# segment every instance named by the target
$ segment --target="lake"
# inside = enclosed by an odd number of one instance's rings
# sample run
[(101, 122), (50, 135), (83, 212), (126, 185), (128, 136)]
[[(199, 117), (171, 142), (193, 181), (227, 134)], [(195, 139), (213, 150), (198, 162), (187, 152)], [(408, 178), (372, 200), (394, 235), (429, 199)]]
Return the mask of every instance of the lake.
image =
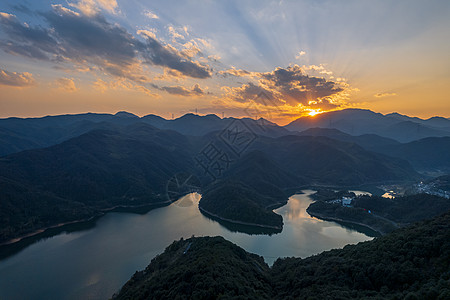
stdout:
[(294, 195), (290, 197), (287, 205), (275, 210), (285, 220), (282, 233), (270, 235), (253, 235), (232, 231), (201, 214), (198, 208), (199, 194), (192, 193), (165, 207), (154, 209), (143, 215), (128, 213), (109, 213), (99, 219), (93, 227), (81, 231), (65, 232), (36, 242), (17, 253), (0, 261), (0, 299), (108, 299), (138, 270), (144, 269), (155, 256), (164, 251), (165, 247), (175, 240), (197, 236), (214, 236), (219, 235), (249, 251), (263, 256), (266, 262), (271, 265), (279, 257), (306, 257), (331, 249), (372, 239), (360, 229), (356, 230), (333, 222), (324, 221), (308, 216), (306, 209), (312, 201), (310, 197), (313, 191), (307, 190), (302, 194)]

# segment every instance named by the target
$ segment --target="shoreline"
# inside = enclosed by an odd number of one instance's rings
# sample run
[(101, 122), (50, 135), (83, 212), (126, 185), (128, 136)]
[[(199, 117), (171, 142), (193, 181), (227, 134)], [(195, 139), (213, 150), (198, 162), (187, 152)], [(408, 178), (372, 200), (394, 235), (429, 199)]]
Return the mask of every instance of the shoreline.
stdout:
[(94, 215), (88, 218), (75, 220), (74, 221), (64, 222), (38, 229), (27, 234), (8, 240), (4, 242), (0, 243), (0, 247), (14, 244), (19, 242), (27, 238), (35, 236), (40, 234), (48, 230), (52, 229), (56, 229), (64, 226), (73, 224), (89, 222), (95, 219), (103, 216), (109, 212), (113, 212), (114, 210), (119, 208), (126, 209), (130, 209), (143, 207), (148, 206), (157, 206), (149, 209), (152, 210), (163, 206), (166, 204), (168, 205), (173, 202), (169, 201), (166, 201), (148, 204), (132, 205), (116, 205), (112, 207), (101, 209)]
[(0, 243), (0, 247), (2, 246), (11, 245), (15, 243), (19, 242), (26, 238), (35, 236), (46, 231), (46, 230), (59, 228), (68, 225), (79, 223), (89, 222), (98, 217), (100, 217), (104, 214), (99, 214), (90, 217), (86, 219), (81, 219), (68, 222), (59, 223), (55, 225), (48, 226), (34, 231), (29, 233), (9, 240), (2, 243)]
[(330, 221), (343, 222), (351, 224), (353, 224), (365, 227), (379, 234), (382, 236), (386, 234), (387, 234), (387, 232), (383, 232), (378, 229), (376, 229), (373, 227), (369, 225), (362, 223), (354, 221), (345, 220), (340, 218), (326, 216), (322, 214), (318, 213), (312, 213), (306, 209), (306, 211), (310, 216), (326, 221)]
[(204, 209), (199, 206), (198, 205), (199, 210), (204, 213), (220, 220), (232, 223), (234, 224), (251, 226), (263, 228), (270, 229), (282, 230), (282, 226), (275, 226), (260, 224), (247, 222), (239, 221), (221, 217)]

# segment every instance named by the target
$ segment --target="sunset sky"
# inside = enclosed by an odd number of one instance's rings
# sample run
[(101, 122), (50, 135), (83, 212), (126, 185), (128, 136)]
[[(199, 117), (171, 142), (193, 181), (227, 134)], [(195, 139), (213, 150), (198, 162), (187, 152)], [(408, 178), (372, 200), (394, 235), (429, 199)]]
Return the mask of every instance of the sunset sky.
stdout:
[(200, 114), (214, 113), (220, 116), (263, 117), (284, 124), (302, 115), (351, 107), (364, 108), (383, 113), (395, 112), (426, 118), (438, 115), (450, 118), (450, 0), (337, 1), (331, 0), (273, 1), (163, 1), (113, 0), (2, 0), (0, 4), (0, 117), (18, 116), (22, 117), (85, 112), (115, 112), (125, 110), (141, 116), (152, 113), (168, 118), (197, 110)]

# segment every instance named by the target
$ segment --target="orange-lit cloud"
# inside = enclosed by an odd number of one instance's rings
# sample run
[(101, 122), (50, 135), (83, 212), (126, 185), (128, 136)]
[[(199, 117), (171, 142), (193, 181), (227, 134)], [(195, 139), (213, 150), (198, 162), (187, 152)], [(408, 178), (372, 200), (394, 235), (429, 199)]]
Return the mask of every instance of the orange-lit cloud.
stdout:
[(316, 73), (326, 71), (324, 67), (316, 66), (301, 67), (297, 65), (293, 65), (286, 68), (277, 68), (270, 72), (252, 72), (244, 70), (238, 70), (233, 68), (219, 73), (224, 76), (245, 77), (250, 81), (237, 87), (232, 87), (226, 86), (222, 87), (223, 97), (222, 105), (225, 100), (230, 106), (241, 107), (245, 111), (247, 115), (253, 118), (257, 116), (273, 120), (284, 120), (312, 113), (316, 114), (324, 111), (333, 110), (346, 106), (352, 93), (359, 90), (351, 87), (342, 77), (339, 81), (324, 78), (328, 73), (322, 73), (322, 76), (314, 76), (307, 74), (306, 70), (316, 72)]
[(192, 97), (205, 95), (204, 94), (204, 90), (200, 88), (199, 84), (195, 84), (191, 89), (188, 89), (184, 87), (180, 86), (170, 86), (160, 87), (159, 89), (163, 90), (169, 93), (170, 94), (180, 96), (188, 96)]
[(69, 6), (76, 8), (82, 12), (84, 14), (89, 16), (93, 16), (99, 13), (100, 9), (103, 9), (113, 14), (117, 13), (117, 11), (118, 5), (116, 0), (81, 0), (74, 3), (69, 2)]
[(142, 36), (142, 37), (146, 38), (150, 37), (151, 38), (156, 39), (156, 29), (150, 29), (152, 30), (146, 29), (142, 29), (144, 30), (137, 30), (137, 34)]
[(68, 92), (74, 92), (78, 90), (73, 79), (74, 78), (59, 78), (55, 80), (54, 85), (59, 89)]
[(296, 55), (295, 58), (298, 59), (299, 59), (303, 56), (306, 55), (306, 52), (302, 50), (303, 51), (299, 51)]
[(232, 74), (235, 76), (253, 76), (258, 78), (257, 82), (249, 82), (239, 87), (225, 89), (227, 96), (239, 102), (257, 101), (263, 93), (266, 98), (271, 100), (274, 105), (286, 104), (293, 106), (304, 105), (302, 106), (313, 105), (320, 106), (324, 108), (336, 107), (337, 105), (334, 100), (337, 95), (344, 91), (344, 86), (336, 82), (331, 81), (322, 77), (308, 76), (301, 67), (296, 65), (285, 68), (277, 68), (272, 72), (252, 73), (246, 71), (230, 69), (226, 74)]
[(18, 72), (11, 72), (6, 70), (0, 69), (0, 85), (8, 86), (21, 87), (28, 87), (36, 84), (32, 74), (27, 72), (20, 73)]
[(194, 41), (191, 41), (184, 44), (183, 45), (184, 49), (181, 50), (181, 54), (188, 58), (192, 58), (201, 53), (201, 49), (198, 46)]
[[(138, 40), (124, 28), (117, 24), (111, 24), (100, 14), (80, 14), (60, 5), (52, 5), (53, 10), (42, 14), (51, 27), (32, 26), (21, 23), (16, 17), (6, 13), (0, 14), (0, 25), (10, 40), (0, 42), (1, 49), (8, 53), (63, 65), (73, 65), (79, 67), (90, 67), (95, 66), (100, 70), (114, 76), (124, 77), (139, 83), (143, 82), (145, 75), (135, 74), (136, 70), (142, 69), (140, 65), (147, 64), (174, 69), (189, 77), (198, 78), (206, 78), (211, 77), (211, 72), (209, 67), (198, 62), (190, 60), (189, 56), (196, 52), (192, 43), (186, 45), (185, 54), (169, 45), (163, 45), (157, 40), (150, 30), (142, 30), (138, 32), (146, 38), (145, 42)], [(99, 1), (104, 5), (109, 2)]]
[(167, 28), (170, 36), (172, 37), (172, 42), (176, 43), (178, 39), (179, 40), (184, 40), (189, 34), (187, 26), (176, 27), (172, 26), (168, 26)]
[[(317, 74), (320, 75), (331, 75), (334, 73), (331, 71), (326, 69), (324, 65), (303, 65), (301, 68), (305, 71), (313, 71), (313, 75)], [(343, 80), (342, 77), (341, 80)]]
[(154, 13), (153, 12), (149, 10), (145, 10), (143, 13), (145, 16), (151, 19), (159, 19), (159, 16)]
[[(184, 111), (194, 107), (210, 113), (224, 112), (238, 116), (262, 116), (285, 120), (308, 114), (351, 107), (366, 108), (385, 113), (395, 111), (427, 117), (439, 114), (449, 117), (448, 92), (448, 40), (446, 36), (450, 18), (442, 0), (425, 4), (416, 1), (405, 9), (380, 2), (375, 4), (376, 10), (350, 2), (331, 7), (327, 1), (316, 6), (321, 9), (309, 11), (311, 18), (298, 18), (297, 12), (306, 10), (305, 1), (281, 1), (268, 5), (260, 4), (211, 2), (200, 8), (191, 1), (180, 2), (175, 6), (165, 1), (139, 2), (139, 8), (132, 1), (102, 0), (54, 0), (52, 6), (45, 1), (29, 1), (25, 4), (16, 4), (24, 1), (3, 0), (0, 15), (0, 54), (3, 71), (0, 80), (4, 100), (0, 111), (4, 116), (36, 111), (45, 112), (44, 105), (52, 112), (76, 112), (87, 109), (105, 111), (115, 101), (115, 108), (132, 108), (137, 115), (148, 111), (163, 113)], [(382, 25), (375, 11), (387, 12)], [(61, 94), (65, 93), (70, 102), (61, 101)], [(61, 78), (72, 80), (74, 89), (69, 81), (59, 82)], [(164, 97), (164, 101), (152, 101), (157, 97)], [(426, 57), (422, 53), (434, 53)]]
[(245, 70), (241, 69), (237, 69), (234, 67), (231, 68), (231, 69), (220, 71), (217, 73), (225, 77), (230, 76), (240, 77), (244, 77), (248, 76), (249, 77), (253, 77), (258, 75), (258, 73)]

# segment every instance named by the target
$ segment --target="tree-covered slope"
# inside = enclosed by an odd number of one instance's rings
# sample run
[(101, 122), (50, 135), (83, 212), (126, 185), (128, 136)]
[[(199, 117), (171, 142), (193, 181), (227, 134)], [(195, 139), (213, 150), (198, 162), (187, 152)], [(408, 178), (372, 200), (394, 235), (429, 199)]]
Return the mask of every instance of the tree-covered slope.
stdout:
[(321, 136), (285, 136), (275, 139), (269, 139), (267, 138), (258, 140), (252, 147), (258, 149), (266, 154), (270, 157), (283, 169), (307, 179), (308, 183), (312, 184), (339, 185), (356, 185), (366, 183), (374, 182), (410, 180), (417, 180), (419, 176), (407, 161), (368, 151), (354, 143), (344, 142)]
[(387, 146), (378, 150), (380, 152), (395, 157), (401, 157), (407, 160), (418, 170), (440, 170), (446, 172), (450, 172), (450, 137), (430, 137), (403, 144)]
[(371, 196), (363, 195), (355, 199), (354, 206), (358, 208), (363, 208), (371, 211), (383, 217), (401, 224), (406, 224), (419, 221), (433, 217), (450, 210), (450, 199), (423, 193), (424, 194), (419, 194), (397, 197), (392, 199), (375, 196)]
[(383, 234), (394, 230), (399, 227), (422, 220), (431, 218), (450, 210), (450, 200), (442, 197), (426, 194), (417, 194), (399, 197), (391, 199), (378, 196), (361, 195), (353, 199), (351, 207), (342, 206), (340, 202), (337, 203), (333, 200), (341, 198), (340, 192), (330, 193), (328, 199), (325, 195), (324, 191), (313, 196), (318, 200), (310, 205), (307, 210), (310, 215), (321, 218), (351, 222), (365, 225)]
[(279, 203), (282, 200), (286, 201), (288, 199), (279, 199), (265, 195), (253, 188), (240, 182), (228, 180), (226, 181), (220, 181), (209, 187), (205, 190), (199, 204), (200, 209), (204, 212), (231, 222), (244, 223), (248, 223), (248, 225), (257, 225), (270, 227), (278, 229), (282, 228), (283, 222), (282, 217), (266, 207)]
[(93, 216), (96, 211), (119, 205), (132, 206), (156, 203), (167, 201), (166, 185), (170, 177), (178, 172), (188, 170), (192, 165), (188, 142), (185, 137), (174, 132), (164, 132), (145, 124), (135, 125), (126, 132), (104, 131), (93, 131), (49, 148), (25, 151), (0, 158), (0, 185), (2, 189), (0, 196), (0, 215), (3, 225), (0, 229), (0, 242), (43, 227)]
[(167, 248), (164, 253), (156, 257), (144, 271), (138, 272), (124, 285), (114, 299), (298, 299), (448, 299), (450, 295), (450, 212), (437, 218), (398, 230), (388, 235), (355, 245), (349, 245), (341, 249), (328, 251), (305, 259), (295, 258), (278, 259), (270, 270), (259, 256), (250, 254), (233, 244), (219, 237), (211, 238), (193, 238), (176, 242)]
[(434, 219), (410, 227), (397, 230), (390, 234), (371, 241), (347, 246), (339, 250), (333, 250), (305, 259), (289, 258), (276, 261), (272, 269), (273, 280), (275, 284), (275, 295), (281, 299), (410, 299), (448, 299), (450, 295), (450, 212)]
[(9, 239), (30, 233), (32, 231), (61, 223), (69, 222), (92, 217), (96, 213), (93, 209), (83, 203), (76, 201), (71, 201), (57, 196), (51, 193), (44, 191), (0, 177), (0, 243)]
[(271, 210), (286, 203), (289, 197), (282, 188), (295, 187), (305, 182), (304, 180), (282, 169), (264, 153), (260, 151), (251, 151), (245, 155), (224, 174), (224, 179), (216, 182), (204, 189), (199, 205), (202, 210), (229, 221), (241, 222), (261, 225), (274, 228), (281, 229), (283, 222), (282, 218)]
[(271, 289), (269, 278), (269, 268), (265, 263), (262, 257), (249, 253), (220, 237), (203, 237), (177, 241), (166, 248), (165, 252), (153, 259), (149, 266), (145, 270), (135, 273), (118, 294), (112, 298), (116, 299), (206, 299), (270, 299)]
[(168, 179), (179, 170), (185, 170), (189, 164), (190, 156), (185, 153), (183, 149), (170, 149), (175, 146), (169, 142), (159, 143), (154, 137), (138, 138), (122, 133), (103, 131), (93, 131), (79, 137), (48, 148), (23, 152), (0, 158), (0, 176), (46, 191), (63, 198), (83, 202), (90, 205), (101, 207), (113, 204), (130, 204), (134, 202), (144, 202), (156, 197), (163, 192)]

